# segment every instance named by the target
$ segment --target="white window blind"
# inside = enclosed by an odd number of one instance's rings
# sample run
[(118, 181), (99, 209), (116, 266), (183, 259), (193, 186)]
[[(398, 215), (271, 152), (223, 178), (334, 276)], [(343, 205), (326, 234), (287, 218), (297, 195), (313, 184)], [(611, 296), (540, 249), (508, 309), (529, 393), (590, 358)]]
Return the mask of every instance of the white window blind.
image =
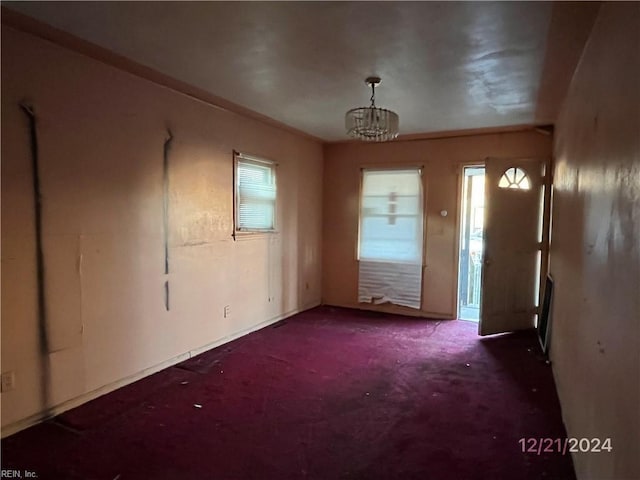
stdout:
[(360, 217), (359, 256), (359, 302), (380, 303), (388, 302), (420, 309), (422, 281), (423, 235), (423, 206), (421, 169), (416, 168), (397, 170), (363, 170)]
[(276, 164), (270, 161), (247, 156), (243, 154), (235, 154), (235, 165), (236, 194), (235, 203), (235, 230), (240, 231), (273, 231), (275, 227), (276, 199)]

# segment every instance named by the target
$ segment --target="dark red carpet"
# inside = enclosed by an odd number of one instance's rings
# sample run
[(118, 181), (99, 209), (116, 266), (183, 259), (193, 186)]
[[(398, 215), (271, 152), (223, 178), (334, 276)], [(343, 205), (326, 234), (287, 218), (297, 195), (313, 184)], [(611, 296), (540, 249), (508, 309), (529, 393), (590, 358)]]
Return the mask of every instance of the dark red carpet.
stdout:
[(469, 479), (506, 480), (575, 479), (571, 458), (555, 453), (521, 453), (520, 437), (560, 438), (565, 436), (550, 367), (541, 359), (534, 331), (483, 339), (476, 335), (476, 324), (462, 321), (430, 321), (326, 307), (319, 307), (210, 351), (3, 440), (2, 467), (36, 471), (39, 479), (126, 480), (132, 479), (169, 480), (286, 480), (301, 479), (426, 480)]

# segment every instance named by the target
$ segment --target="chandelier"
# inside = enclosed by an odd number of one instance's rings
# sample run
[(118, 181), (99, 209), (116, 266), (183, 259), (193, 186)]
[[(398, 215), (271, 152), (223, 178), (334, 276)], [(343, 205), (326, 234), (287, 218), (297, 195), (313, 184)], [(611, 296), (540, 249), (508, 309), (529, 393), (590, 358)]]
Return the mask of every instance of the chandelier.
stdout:
[(399, 132), (399, 117), (395, 112), (375, 106), (375, 86), (381, 82), (380, 77), (369, 77), (364, 81), (367, 85), (371, 86), (372, 94), (370, 98), (371, 104), (369, 107), (361, 107), (352, 109), (347, 112), (345, 116), (345, 124), (348, 136), (365, 141), (370, 141), (379, 142), (391, 140), (397, 137)]

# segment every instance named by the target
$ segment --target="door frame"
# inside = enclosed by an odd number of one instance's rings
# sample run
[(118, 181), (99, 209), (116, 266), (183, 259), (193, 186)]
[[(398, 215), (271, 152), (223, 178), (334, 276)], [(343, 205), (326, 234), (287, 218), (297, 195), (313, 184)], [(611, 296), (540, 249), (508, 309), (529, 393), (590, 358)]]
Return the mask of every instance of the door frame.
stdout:
[(536, 327), (539, 323), (545, 292), (545, 286), (547, 275), (549, 271), (552, 222), (553, 180), (553, 176), (555, 160), (552, 154), (549, 157), (543, 158), (544, 162), (543, 190), (542, 233), (541, 258), (538, 303), (538, 314)]
[[(456, 319), (459, 319), (459, 297), (458, 299), (460, 284), (460, 262), (461, 228), (463, 205), (464, 199), (462, 198), (464, 191), (464, 169), (472, 167), (486, 168), (486, 159), (490, 157), (486, 157), (479, 161), (467, 161), (458, 163), (456, 168), (457, 180), (457, 199), (455, 227), (455, 272), (456, 270), (454, 285), (455, 292), (454, 309)], [(480, 308), (480, 318), (482, 313)]]
[(454, 311), (457, 320), (459, 317), (459, 302), (458, 296), (460, 285), (459, 271), (460, 269), (460, 253), (461, 227), (463, 204), (463, 198), (462, 198), (464, 186), (464, 168), (473, 167), (479, 167), (486, 168), (486, 159), (490, 157), (486, 157), (481, 160), (459, 162), (456, 167), (457, 181), (457, 199), (455, 227), (455, 277), (454, 286), (455, 290)]

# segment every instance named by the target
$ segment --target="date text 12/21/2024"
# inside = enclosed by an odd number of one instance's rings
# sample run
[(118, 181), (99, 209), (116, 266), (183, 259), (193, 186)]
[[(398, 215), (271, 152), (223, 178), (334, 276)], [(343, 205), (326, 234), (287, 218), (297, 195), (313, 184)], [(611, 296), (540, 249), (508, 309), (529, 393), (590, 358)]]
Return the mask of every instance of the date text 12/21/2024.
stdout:
[(523, 453), (534, 453), (538, 455), (545, 453), (560, 453), (564, 455), (568, 453), (610, 453), (613, 449), (610, 438), (562, 438), (529, 437), (527, 438), (520, 438), (518, 442)]

